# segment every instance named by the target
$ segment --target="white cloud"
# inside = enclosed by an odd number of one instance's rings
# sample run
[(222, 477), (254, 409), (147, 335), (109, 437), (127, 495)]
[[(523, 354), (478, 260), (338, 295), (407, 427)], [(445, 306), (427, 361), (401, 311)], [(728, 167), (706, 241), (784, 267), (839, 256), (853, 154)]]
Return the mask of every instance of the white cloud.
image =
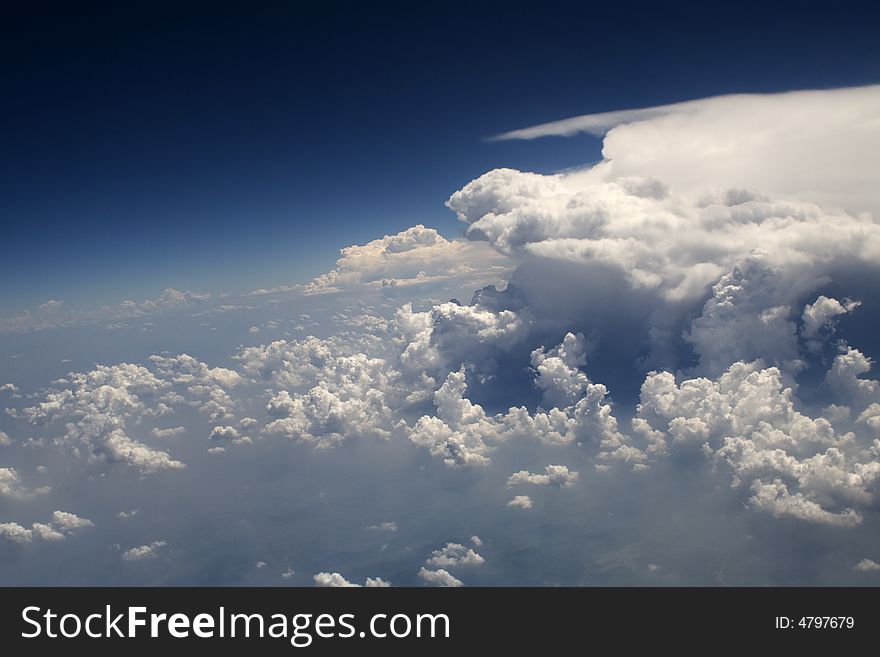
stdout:
[(468, 226), (467, 233), (473, 239), (486, 240), (503, 254), (548, 258), (565, 262), (602, 264), (621, 272), (635, 289), (650, 291), (667, 303), (698, 300), (719, 277), (759, 248), (765, 251), (768, 267), (798, 267), (808, 279), (821, 279), (833, 266), (855, 262), (874, 267), (880, 258), (880, 227), (867, 217), (844, 213), (805, 201), (768, 198), (753, 192), (717, 192), (710, 188), (693, 195), (670, 190), (652, 178), (605, 179), (606, 168), (598, 166), (586, 171), (544, 175), (502, 169), (488, 172), (449, 197), (448, 204)]
[(309, 295), (367, 288), (381, 289), (442, 282), (457, 279), (473, 284), (483, 278), (494, 281), (505, 271), (505, 262), (484, 245), (447, 240), (434, 229), (417, 225), (393, 235), (387, 235), (363, 245), (354, 245), (343, 248), (335, 268), (299, 288), (303, 294)]
[(86, 518), (82, 518), (72, 513), (61, 511), (54, 511), (52, 517), (52, 524), (60, 528), (65, 531), (72, 531), (86, 527), (94, 526), (94, 523)]
[(546, 486), (551, 485), (562, 487), (572, 487), (579, 477), (579, 472), (569, 470), (566, 466), (558, 465), (549, 465), (545, 467), (545, 474), (534, 474), (524, 470), (519, 471), (511, 475), (507, 481), (507, 485), (511, 486), (519, 484), (526, 484)]
[(158, 550), (167, 545), (166, 541), (154, 541), (149, 544), (134, 547), (124, 551), (121, 556), (124, 561), (141, 561), (156, 558)]
[(861, 305), (860, 301), (845, 299), (841, 302), (835, 299), (820, 295), (813, 304), (806, 305), (803, 311), (803, 336), (808, 339), (813, 339), (823, 330), (829, 329), (833, 330), (835, 317), (851, 312)]
[(518, 495), (513, 498), (509, 501), (507, 505), (511, 507), (519, 508), (524, 509), (529, 509), (533, 508), (533, 503), (530, 497), (526, 495)]
[(125, 463), (145, 473), (166, 469), (182, 469), (184, 464), (175, 460), (163, 451), (155, 450), (132, 438), (126, 432), (126, 425), (162, 408), (162, 402), (148, 407), (143, 400), (157, 400), (160, 393), (170, 385), (141, 365), (123, 363), (113, 366), (97, 366), (94, 370), (84, 373), (72, 373), (64, 380), (66, 387), (51, 389), (37, 405), (12, 413), (37, 427), (65, 421), (62, 432), (54, 441), (72, 450), (74, 454), (82, 453), (91, 460)]
[(163, 439), (175, 437), (185, 433), (186, 429), (180, 425), (176, 427), (162, 428), (155, 428), (151, 430), (151, 435), (157, 438)]
[(313, 579), (317, 587), (359, 587), (360, 585), (350, 582), (344, 578), (341, 574), (335, 572), (333, 573), (322, 572), (313, 576)]
[(65, 535), (50, 525), (41, 523), (33, 523), (32, 528), (33, 535), (43, 540), (50, 541), (61, 541), (65, 539)]
[[(723, 462), (730, 466), (733, 487), (750, 489), (749, 506), (777, 517), (792, 517), (811, 522), (850, 527), (862, 522), (861, 509), (874, 505), (880, 485), (880, 464), (867, 448), (871, 437), (839, 432), (823, 417), (813, 418), (800, 411), (793, 391), (780, 370), (757, 361), (752, 363), (737, 362), (716, 380), (701, 378), (685, 379), (679, 385), (671, 373), (650, 373), (643, 384), (637, 418), (633, 422), (633, 429), (650, 442), (647, 452), (659, 455), (670, 449), (703, 452), (716, 464)], [(844, 366), (836, 362), (831, 371), (843, 371), (861, 355), (851, 350), (842, 355)], [(856, 371), (863, 374), (865, 363), (857, 363)], [(877, 386), (868, 386), (875, 394)]]
[(455, 566), (474, 566), (483, 564), (486, 560), (472, 549), (456, 543), (447, 543), (443, 548), (433, 551), (430, 556), (426, 561), (426, 565), (447, 568)]
[(0, 524), (0, 539), (4, 539), (10, 542), (21, 544), (30, 543), (34, 538), (49, 542), (56, 542), (63, 541), (69, 535), (81, 528), (95, 526), (90, 520), (78, 517), (74, 514), (55, 510), (49, 523), (34, 522), (30, 530), (14, 522)]
[(10, 542), (19, 544), (30, 543), (33, 537), (33, 531), (13, 522), (7, 522), (5, 523), (0, 523), (0, 539)]
[(431, 570), (421, 567), (418, 576), (427, 584), (440, 587), (459, 587), (463, 586), (463, 582), (455, 577), (444, 569)]
[(481, 547), (483, 545), (483, 541), (481, 540), (479, 536), (474, 535), (470, 537), (471, 542), (477, 547)]
[(0, 468), (0, 496), (5, 496), (10, 498), (23, 500), (47, 493), (51, 489), (48, 487), (41, 487), (33, 491), (29, 490), (24, 486), (18, 473), (14, 468), (5, 468)]
[(367, 577), (364, 586), (368, 588), (387, 588), (392, 586), (391, 583), (378, 577), (374, 578)]
[(855, 570), (865, 572), (869, 572), (876, 571), (880, 570), (880, 564), (870, 559), (866, 558), (857, 563), (854, 567)]
[[(608, 174), (619, 178), (634, 175), (661, 177), (678, 189), (687, 190), (721, 187), (758, 188), (770, 193), (796, 197), (845, 208), (853, 212), (870, 210), (880, 218), (880, 196), (872, 180), (876, 180), (876, 155), (880, 150), (880, 126), (875, 119), (880, 112), (880, 85), (855, 88), (793, 92), (767, 95), (747, 94), (715, 97), (647, 109), (588, 115), (507, 133), (500, 137), (526, 139), (549, 135), (570, 135), (581, 131), (604, 136), (603, 155)], [(823, 161), (833, 160), (834, 167), (817, 165)]]
[(223, 440), (240, 441), (242, 437), (238, 430), (234, 427), (230, 426), (214, 426), (210, 433), (209, 440)]

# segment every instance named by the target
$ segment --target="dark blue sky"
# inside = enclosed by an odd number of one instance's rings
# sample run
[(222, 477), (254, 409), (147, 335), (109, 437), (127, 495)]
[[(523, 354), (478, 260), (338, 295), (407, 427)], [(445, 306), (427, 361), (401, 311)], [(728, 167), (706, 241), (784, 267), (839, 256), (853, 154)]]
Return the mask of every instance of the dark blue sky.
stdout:
[(365, 241), (422, 221), (451, 236), (461, 231), (443, 203), (449, 194), (477, 175), (501, 165), (548, 172), (597, 160), (599, 141), (591, 137), (496, 143), (481, 140), (492, 133), (585, 113), (666, 103), (722, 93), (861, 85), (880, 81), (876, 18), (867, 7), (835, 2), (834, 16), (800, 3), (685, 4), (644, 6), (633, 3), (468, 3), (347, 4), (241, 3), (235, 8), (189, 2), (184, 10), (151, 4), (57, 8), (31, 2), (26, 14), (4, 9), (0, 38), (3, 101), (0, 105), (0, 275), (4, 281), (0, 312), (7, 314), (55, 297), (83, 307), (155, 295), (166, 286), (205, 291), (239, 291), (300, 280), (331, 265), (340, 246)]

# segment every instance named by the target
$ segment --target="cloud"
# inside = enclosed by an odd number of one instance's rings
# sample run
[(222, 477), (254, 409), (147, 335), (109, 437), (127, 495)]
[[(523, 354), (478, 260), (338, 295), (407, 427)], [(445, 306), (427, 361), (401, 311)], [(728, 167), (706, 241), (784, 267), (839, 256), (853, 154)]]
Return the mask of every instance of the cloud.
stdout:
[(459, 587), (463, 586), (463, 582), (444, 569), (431, 570), (421, 567), (419, 571), (418, 575), (426, 584), (441, 587)]
[(519, 471), (511, 475), (507, 481), (507, 485), (510, 486), (521, 484), (527, 484), (544, 486), (553, 485), (561, 487), (572, 487), (579, 477), (579, 472), (569, 470), (566, 466), (558, 465), (549, 465), (545, 467), (545, 474), (534, 474), (524, 470)]
[(865, 572), (869, 572), (876, 571), (880, 570), (880, 565), (874, 561), (866, 558), (858, 562), (854, 567), (855, 570)]
[[(867, 209), (880, 217), (880, 196), (871, 181), (877, 174), (875, 154), (880, 150), (880, 127), (875, 120), (880, 110), (880, 86), (767, 94), (745, 94), (715, 97), (651, 108), (587, 115), (503, 134), (499, 138), (522, 139), (587, 132), (603, 137), (603, 158), (610, 175), (620, 178), (632, 175), (660, 177), (677, 189), (688, 190), (716, 187), (760, 188), (768, 193), (801, 198), (858, 212)], [(834, 168), (816, 165), (825, 158), (833, 158)]]
[(364, 586), (368, 588), (387, 588), (393, 585), (391, 583), (381, 578), (373, 578), (367, 577)]
[(86, 527), (94, 526), (93, 522), (85, 518), (82, 518), (72, 513), (61, 511), (54, 511), (52, 517), (52, 523), (58, 527), (65, 531), (72, 531)]
[[(66, 387), (53, 389), (46, 393), (42, 402), (12, 414), (24, 419), (34, 426), (44, 426), (65, 421), (63, 429), (54, 441), (69, 448), (77, 455), (83, 452), (91, 460), (125, 463), (146, 473), (167, 469), (182, 469), (184, 464), (171, 458), (167, 453), (153, 449), (126, 434), (126, 425), (152, 413), (161, 412), (163, 405), (158, 398), (159, 394), (169, 387), (169, 383), (159, 378), (143, 366), (122, 363), (114, 366), (97, 366), (94, 370), (84, 373), (71, 373), (65, 381)], [(156, 400), (159, 404), (149, 407), (144, 403), (145, 399)]]
[(397, 522), (389, 521), (378, 524), (371, 525), (366, 528), (369, 530), (381, 530), (385, 531), (398, 532)]
[(62, 327), (94, 326), (102, 325), (106, 328), (127, 328), (123, 321), (135, 319), (139, 320), (173, 311), (196, 307), (207, 303), (212, 298), (210, 294), (195, 293), (168, 288), (158, 298), (137, 302), (130, 300), (123, 301), (114, 307), (105, 306), (97, 310), (64, 309), (63, 302), (52, 300), (40, 305), (34, 311), (28, 310), (14, 317), (0, 318), (0, 333), (24, 333)]
[(51, 525), (39, 523), (33, 523), (32, 528), (33, 535), (43, 540), (50, 541), (60, 541), (65, 539), (65, 535), (54, 528)]
[(55, 510), (49, 523), (34, 522), (30, 530), (14, 522), (0, 523), (0, 539), (19, 544), (31, 543), (34, 538), (49, 542), (59, 542), (65, 540), (70, 535), (80, 529), (95, 526), (90, 520), (79, 517), (74, 514)]
[(22, 544), (31, 542), (33, 535), (33, 531), (21, 526), (13, 522), (8, 522), (4, 523), (0, 523), (0, 539), (13, 543)]
[(530, 497), (526, 495), (517, 495), (508, 502), (507, 506), (524, 509), (529, 509), (533, 508), (533, 503)]
[(813, 304), (806, 305), (802, 313), (803, 323), (802, 335), (809, 340), (813, 340), (823, 331), (833, 332), (835, 328), (834, 319), (838, 316), (853, 312), (862, 302), (845, 299), (841, 302), (835, 299), (820, 295)]
[[(794, 392), (778, 367), (766, 367), (762, 361), (735, 363), (715, 381), (705, 378), (685, 379), (679, 385), (671, 373), (650, 373), (643, 384), (637, 417), (633, 421), (633, 429), (650, 443), (646, 452), (661, 455), (669, 450), (702, 453), (716, 463), (725, 463), (730, 467), (733, 487), (750, 489), (749, 507), (778, 517), (792, 517), (811, 522), (848, 527), (860, 524), (863, 518), (859, 507), (869, 508), (875, 503), (880, 477), (880, 465), (871, 451), (871, 436), (837, 432), (828, 419), (811, 417), (799, 411)], [(846, 366), (839, 363), (858, 361), (859, 352), (851, 350), (846, 354), (837, 356), (831, 370), (850, 387), (856, 386), (843, 375)], [(864, 387), (876, 395), (876, 385)], [(852, 378), (861, 383), (877, 382)], [(861, 366), (855, 372), (864, 373)]]
[(185, 428), (181, 426), (176, 427), (162, 428), (155, 428), (151, 430), (151, 435), (159, 439), (173, 438), (186, 432)]
[(25, 488), (17, 471), (13, 468), (4, 468), (0, 468), (0, 496), (5, 496), (14, 499), (24, 500), (48, 493), (50, 489), (49, 487), (42, 487), (32, 491)]
[(441, 283), (456, 279), (465, 280), (470, 284), (488, 275), (493, 281), (507, 266), (500, 257), (483, 246), (460, 241), (448, 241), (434, 229), (419, 224), (393, 235), (387, 235), (363, 245), (354, 245), (343, 248), (335, 268), (298, 289), (305, 295), (322, 294), (366, 288), (380, 289)]
[(474, 566), (481, 565), (485, 562), (484, 558), (473, 550), (457, 543), (447, 543), (443, 548), (433, 551), (430, 557), (426, 560), (425, 565), (448, 568), (454, 566)]
[[(361, 585), (349, 581), (339, 573), (334, 572), (332, 573), (322, 572), (313, 576), (316, 587), (331, 587), (350, 588), (361, 587)], [(390, 587), (391, 584), (381, 578), (373, 578), (367, 577), (363, 586), (370, 588), (377, 588)]]
[(880, 227), (868, 217), (822, 207), (805, 200), (776, 198), (749, 191), (703, 189), (699, 194), (672, 190), (656, 178), (636, 177), (606, 179), (606, 169), (598, 165), (591, 170), (545, 175), (500, 169), (488, 172), (453, 194), (447, 203), (467, 225), (470, 239), (485, 240), (503, 254), (611, 267), (622, 274), (633, 288), (650, 291), (666, 302), (697, 301), (716, 280), (760, 247), (769, 266), (801, 271), (808, 278), (821, 278), (836, 265), (858, 262), (873, 267), (880, 256)]
[(167, 545), (165, 541), (154, 541), (148, 544), (130, 548), (122, 553), (121, 558), (126, 561), (141, 561), (156, 558), (158, 550)]

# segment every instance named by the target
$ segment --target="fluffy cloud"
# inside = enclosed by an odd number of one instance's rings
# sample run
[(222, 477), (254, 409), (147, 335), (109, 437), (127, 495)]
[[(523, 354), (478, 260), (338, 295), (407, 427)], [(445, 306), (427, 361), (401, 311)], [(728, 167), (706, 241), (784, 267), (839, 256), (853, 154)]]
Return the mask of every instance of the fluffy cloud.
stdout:
[[(650, 443), (648, 453), (661, 454), (669, 449), (700, 451), (717, 463), (724, 462), (731, 468), (733, 488), (750, 490), (749, 506), (777, 517), (786, 516), (829, 525), (854, 526), (863, 521), (859, 507), (871, 507), (877, 498), (880, 470), (869, 436), (838, 432), (827, 419), (810, 417), (798, 410), (793, 388), (786, 383), (780, 370), (756, 361), (735, 363), (715, 381), (705, 378), (685, 379), (679, 385), (671, 373), (650, 373), (643, 384), (637, 418), (633, 419), (633, 429)], [(851, 351), (837, 358), (858, 361), (858, 352)], [(835, 360), (832, 372), (846, 369)], [(868, 386), (875, 394), (877, 386)]]
[[(342, 588), (355, 587), (361, 587), (360, 584), (350, 582), (340, 574), (335, 572), (332, 573), (322, 572), (312, 576), (316, 587), (338, 587)], [(390, 587), (391, 583), (381, 578), (375, 578), (367, 577), (363, 586), (369, 588), (383, 588)]]
[(13, 522), (7, 522), (5, 523), (0, 523), (0, 539), (13, 543), (23, 544), (31, 542), (33, 535), (33, 531), (25, 528), (18, 524)]
[(141, 561), (156, 558), (158, 551), (168, 544), (164, 541), (160, 540), (125, 550), (121, 555), (121, 558), (126, 561)]
[(426, 561), (426, 565), (447, 568), (454, 566), (474, 566), (483, 564), (485, 562), (484, 558), (472, 549), (456, 543), (447, 543), (443, 548), (433, 551), (431, 555)]
[(387, 235), (363, 245), (354, 245), (343, 248), (334, 269), (316, 278), (301, 288), (303, 294), (310, 295), (362, 288), (388, 288), (441, 282), (458, 278), (472, 283), (492, 272), (490, 278), (495, 279), (507, 269), (498, 255), (479, 245), (447, 240), (434, 229), (417, 225), (393, 235)]
[(65, 540), (68, 536), (80, 529), (94, 526), (94, 523), (89, 520), (67, 512), (55, 511), (49, 523), (34, 522), (30, 530), (14, 522), (0, 523), (0, 539), (19, 544), (31, 543), (34, 538), (49, 542), (57, 542)]
[(370, 588), (387, 588), (392, 586), (391, 583), (381, 578), (373, 578), (367, 577), (365, 581), (365, 587)]
[(666, 301), (697, 300), (712, 283), (759, 247), (765, 251), (769, 267), (801, 268), (812, 279), (825, 275), (833, 265), (855, 261), (872, 266), (880, 255), (880, 227), (867, 217), (826, 209), (806, 201), (772, 199), (748, 191), (706, 192), (696, 197), (671, 192), (662, 182), (647, 178), (605, 179), (606, 170), (598, 166), (587, 171), (550, 175), (533, 174), (507, 169), (490, 171), (452, 195), (447, 203), (468, 226), (467, 233), (473, 239), (486, 240), (500, 252), (582, 263), (595, 262), (616, 268), (625, 275), (633, 287), (654, 290)]
[(568, 470), (568, 467), (560, 465), (549, 465), (545, 467), (545, 474), (534, 474), (524, 470), (519, 471), (511, 475), (507, 481), (507, 485), (510, 486), (521, 484), (527, 484), (544, 486), (553, 485), (561, 487), (572, 487), (579, 477), (579, 472)]
[(335, 572), (333, 573), (322, 572), (312, 576), (316, 586), (321, 587), (359, 587), (360, 585), (350, 582), (344, 578), (341, 574)]
[(49, 391), (42, 402), (15, 413), (36, 427), (62, 421), (66, 422), (60, 435), (56, 437), (55, 442), (68, 448), (76, 455), (83, 454), (89, 459), (125, 463), (146, 473), (167, 469), (179, 469), (184, 467), (182, 463), (173, 459), (165, 452), (153, 449), (126, 434), (127, 423), (162, 410), (162, 404), (147, 406), (143, 399), (156, 399), (159, 393), (168, 388), (169, 383), (159, 378), (143, 366), (124, 363), (113, 366), (100, 366), (88, 373), (71, 373), (65, 381), (66, 387)]
[(65, 531), (72, 531), (86, 527), (95, 525), (92, 521), (78, 516), (72, 513), (61, 511), (54, 511), (52, 517), (52, 523)]
[(526, 495), (518, 495), (511, 499), (507, 504), (507, 506), (524, 509), (529, 509), (533, 508), (533, 503), (530, 497)]
[(855, 570), (865, 572), (869, 572), (876, 571), (880, 570), (880, 565), (874, 561), (866, 558), (857, 563), (854, 567)]
[(440, 587), (459, 587), (463, 586), (463, 582), (444, 569), (431, 570), (421, 567), (417, 576), (427, 584)]
[(14, 468), (0, 468), (0, 496), (4, 496), (16, 499), (28, 499), (38, 495), (45, 494), (50, 490), (49, 487), (42, 487), (32, 491), (28, 490), (22, 483), (19, 475)]
[(854, 311), (862, 302), (845, 299), (841, 302), (835, 299), (820, 295), (813, 304), (806, 305), (803, 311), (803, 336), (808, 339), (814, 339), (822, 330), (834, 329), (834, 317)]

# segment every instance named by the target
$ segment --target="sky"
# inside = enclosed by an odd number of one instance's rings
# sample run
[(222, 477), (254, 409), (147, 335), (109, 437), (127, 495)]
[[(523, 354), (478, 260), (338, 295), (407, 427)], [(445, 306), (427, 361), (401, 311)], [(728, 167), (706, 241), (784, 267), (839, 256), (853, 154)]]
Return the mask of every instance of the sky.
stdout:
[(0, 227), (0, 584), (371, 586), (554, 585), (876, 585), (880, 579), (880, 385), (876, 368), (880, 311), (880, 53), (867, 6), (840, 4), (819, 11), (794, 4), (471, 4), (354, 4), (155, 7), (18, 8), (4, 17), (0, 42)]
[(576, 115), (664, 104), (719, 94), (860, 85), (876, 82), (877, 58), (866, 8), (815, 9), (784, 3), (707, 7), (703, 4), (583, 6), (578, 2), (541, 6), (470, 2), (427, 7), (399, 4), (322, 3), (320, 8), (289, 7), (287, 3), (263, 3), (247, 9), (195, 3), (183, 8), (98, 4), (76, 8), (31, 6), (6, 10), (0, 43), (5, 100), (0, 109), (0, 182), (4, 230), (0, 265), (5, 287), (0, 313), (20, 312), (52, 298), (87, 306), (151, 296), (168, 286), (217, 293), (299, 281), (331, 266), (339, 248), (422, 222), (454, 235), (461, 230), (442, 202), (466, 181), (499, 166), (547, 173), (599, 160), (600, 142), (592, 136), (521, 143), (484, 141), (490, 134)]

